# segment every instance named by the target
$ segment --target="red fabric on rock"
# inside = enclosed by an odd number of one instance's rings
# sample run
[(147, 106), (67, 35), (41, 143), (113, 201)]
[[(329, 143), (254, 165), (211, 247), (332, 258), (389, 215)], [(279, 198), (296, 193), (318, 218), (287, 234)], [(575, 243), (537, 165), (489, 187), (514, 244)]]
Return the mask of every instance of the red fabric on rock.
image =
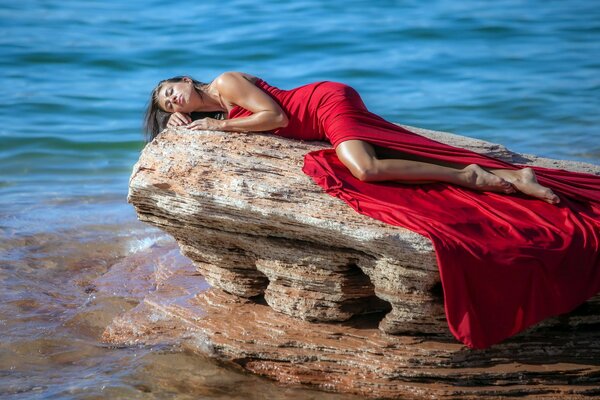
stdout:
[[(329, 194), (341, 199), (358, 212), (389, 224), (404, 227), (430, 238), (434, 246), (443, 289), (445, 310), (449, 329), (457, 339), (472, 348), (485, 348), (501, 341), (546, 318), (570, 311), (600, 291), (600, 176), (532, 166), (540, 183), (553, 189), (561, 200), (557, 206), (519, 193), (508, 195), (490, 192), (482, 192), (444, 183), (414, 185), (391, 182), (368, 183), (356, 179), (337, 157), (333, 148), (309, 153), (305, 157), (303, 171)], [(335, 146), (346, 140), (363, 140), (371, 144), (437, 160), (468, 164), (476, 163), (483, 167), (515, 169), (522, 167), (471, 151), (437, 142), (398, 126), (368, 111), (357, 92), (349, 86), (334, 82), (317, 82), (290, 90), (280, 90), (259, 79), (255, 84), (277, 101), (288, 115), (290, 122), (287, 127), (272, 132), (276, 135), (303, 140), (328, 140)], [(244, 117), (252, 113), (236, 106), (230, 113), (230, 118)]]

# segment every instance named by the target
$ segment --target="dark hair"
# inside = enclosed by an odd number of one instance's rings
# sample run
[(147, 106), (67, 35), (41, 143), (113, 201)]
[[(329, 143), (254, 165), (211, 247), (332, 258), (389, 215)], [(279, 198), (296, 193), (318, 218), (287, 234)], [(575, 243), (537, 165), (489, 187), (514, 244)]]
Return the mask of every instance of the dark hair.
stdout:
[[(144, 119), (144, 124), (143, 128), (145, 133), (145, 138), (146, 144), (150, 142), (165, 128), (171, 113), (162, 110), (158, 103), (158, 93), (161, 87), (165, 83), (173, 83), (182, 81), (185, 77), (183, 76), (178, 76), (160, 81), (152, 91), (151, 96), (146, 111)], [(191, 113), (192, 120), (194, 120), (208, 117), (216, 119), (225, 119), (225, 112), (211, 111), (209, 112), (195, 112)], [(195, 90), (202, 96), (201, 87), (208, 84), (192, 79)]]

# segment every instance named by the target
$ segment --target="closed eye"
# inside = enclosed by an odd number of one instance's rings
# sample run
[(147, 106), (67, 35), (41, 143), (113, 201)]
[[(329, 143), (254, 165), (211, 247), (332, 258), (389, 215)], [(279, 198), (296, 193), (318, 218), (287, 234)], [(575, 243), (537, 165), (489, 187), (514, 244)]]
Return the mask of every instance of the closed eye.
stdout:
[[(165, 97), (168, 98), (172, 93), (172, 87), (165, 90)], [(166, 100), (165, 103), (165, 109), (169, 109), (172, 108), (171, 102), (168, 100)]]

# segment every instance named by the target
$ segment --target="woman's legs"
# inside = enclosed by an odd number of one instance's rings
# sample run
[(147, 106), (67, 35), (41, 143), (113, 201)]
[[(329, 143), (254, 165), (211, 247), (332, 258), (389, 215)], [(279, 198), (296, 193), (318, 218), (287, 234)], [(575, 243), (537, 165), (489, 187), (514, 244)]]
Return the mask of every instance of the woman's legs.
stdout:
[(439, 181), (451, 183), (477, 190), (505, 193), (515, 193), (515, 189), (553, 204), (559, 201), (558, 197), (549, 189), (538, 184), (532, 169), (526, 168), (520, 170), (496, 169), (485, 170), (476, 164), (463, 164), (439, 161), (420, 157), (390, 149), (374, 146), (364, 141), (358, 140), (348, 140), (339, 144), (336, 149), (338, 157), (354, 176), (363, 181), (386, 181), (391, 180), (406, 183), (429, 183)]

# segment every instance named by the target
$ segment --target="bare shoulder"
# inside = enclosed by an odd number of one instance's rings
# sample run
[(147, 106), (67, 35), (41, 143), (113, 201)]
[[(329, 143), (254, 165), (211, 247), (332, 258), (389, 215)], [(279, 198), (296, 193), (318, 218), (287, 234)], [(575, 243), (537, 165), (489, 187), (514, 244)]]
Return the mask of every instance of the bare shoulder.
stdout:
[(258, 77), (242, 72), (229, 71), (221, 74), (214, 79), (214, 82), (217, 87), (221, 87), (230, 85), (242, 82), (247, 81), (253, 84), (259, 79)]

